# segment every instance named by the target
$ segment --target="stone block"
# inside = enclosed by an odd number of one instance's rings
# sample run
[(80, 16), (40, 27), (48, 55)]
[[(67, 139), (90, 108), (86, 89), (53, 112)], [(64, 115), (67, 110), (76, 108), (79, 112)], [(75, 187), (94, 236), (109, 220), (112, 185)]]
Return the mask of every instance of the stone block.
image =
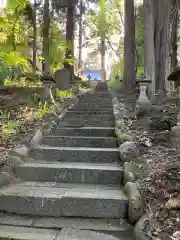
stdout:
[(127, 182), (125, 186), (125, 193), (127, 194), (128, 200), (128, 218), (129, 222), (133, 224), (134, 223), (141, 217), (142, 217), (144, 211), (144, 207), (143, 203), (142, 198), (139, 191), (136, 186), (136, 184), (131, 182)]
[[(156, 230), (154, 229), (153, 228), (153, 224), (151, 218), (146, 214), (144, 215), (139, 219), (135, 225), (134, 230), (134, 239), (137, 240), (149, 240), (150, 238), (151, 235), (152, 237), (152, 231)], [(153, 240), (159, 240), (154, 237), (151, 238)]]
[(68, 90), (70, 88), (71, 84), (71, 76), (70, 71), (68, 71), (68, 70), (64, 68), (62, 69), (57, 70), (54, 74), (56, 85), (57, 88), (61, 90)]
[(100, 127), (89, 127), (75, 128), (71, 128), (65, 127), (67, 128), (57, 128), (55, 132), (54, 133), (55, 136), (82, 136), (99, 137), (110, 137), (115, 136), (114, 129), (115, 128), (109, 128), (111, 127), (106, 128)]
[(22, 159), (22, 160), (26, 157), (27, 157), (29, 152), (29, 148), (28, 147), (24, 145), (20, 145), (19, 147), (15, 147), (12, 151), (10, 151), (8, 155), (11, 156), (16, 156)]
[(135, 182), (135, 165), (133, 163), (129, 162), (125, 162), (123, 166), (124, 170), (124, 185), (128, 182)]
[(0, 239), (4, 239), (19, 240), (55, 240), (57, 235), (58, 235), (58, 231), (54, 230), (46, 229), (38, 229), (29, 227), (25, 227), (7, 226), (0, 226)]
[(122, 163), (132, 161), (130, 160), (136, 159), (136, 158), (138, 155), (138, 149), (135, 143), (136, 142), (130, 142), (128, 141), (124, 143), (119, 147), (120, 156)]
[(118, 184), (122, 183), (123, 175), (123, 169), (117, 164), (103, 164), (73, 163), (45, 163), (26, 163), (23, 165), (15, 167), (15, 172), (18, 177), (24, 180), (29, 181), (40, 181), (57, 182), (72, 183), (76, 182), (77, 183), (100, 184)]
[(83, 148), (63, 147), (55, 147), (39, 146), (39, 147), (35, 149), (31, 149), (30, 156), (38, 160), (43, 161), (54, 162), (52, 161), (73, 162), (82, 162), (103, 163), (111, 163), (120, 162), (119, 153), (118, 149), (112, 148)]
[(176, 138), (180, 138), (180, 126), (174, 126), (173, 128), (172, 126), (171, 132), (172, 136)]
[(118, 135), (117, 133), (118, 142), (119, 140), (119, 145), (120, 145), (126, 142), (132, 142), (133, 140), (132, 136), (129, 135), (125, 133), (119, 133)]
[(30, 148), (36, 147), (35, 146), (40, 144), (42, 140), (43, 136), (43, 134), (41, 130), (39, 128), (35, 133), (30, 143)]
[(79, 189), (75, 189), (66, 193), (63, 197), (62, 211), (62, 215), (65, 216), (71, 216), (76, 217), (80, 216), (84, 217), (103, 218), (125, 218), (127, 214), (127, 199), (124, 194), (124, 193), (119, 190), (110, 190), (88, 189), (87, 187), (86, 191)]
[(106, 234), (93, 231), (88, 230), (84, 230), (70, 229), (71, 228), (67, 229), (68, 228), (64, 229), (63, 229), (57, 237), (56, 240), (63, 240), (61, 239), (70, 240), (74, 239), (79, 240), (85, 239), (88, 240), (116, 240), (120, 239), (113, 236)]
[(17, 182), (16, 181), (16, 179), (6, 172), (1, 172), (0, 175), (0, 187), (2, 187), (9, 184)]
[(44, 137), (42, 143), (44, 145), (52, 146), (67, 147), (69, 146), (74, 147), (89, 147), (108, 148), (116, 148), (117, 146), (117, 142), (116, 138), (100, 137), (91, 137), (75, 136), (71, 137), (65, 136), (59, 137), (61, 136), (50, 136), (48, 137)]

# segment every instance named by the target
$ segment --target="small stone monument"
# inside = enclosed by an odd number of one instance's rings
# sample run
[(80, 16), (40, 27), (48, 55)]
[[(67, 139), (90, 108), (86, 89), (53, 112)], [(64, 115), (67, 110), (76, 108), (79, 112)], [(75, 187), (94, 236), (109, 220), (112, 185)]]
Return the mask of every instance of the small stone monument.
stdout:
[(43, 83), (44, 87), (43, 91), (41, 95), (41, 101), (52, 101), (51, 93), (52, 87), (53, 89), (55, 85), (55, 81), (53, 76), (43, 76), (42, 75), (41, 80)]
[(61, 90), (68, 90), (71, 86), (71, 74), (69, 70), (65, 68), (64, 68), (57, 70), (54, 74), (54, 76), (56, 84), (56, 88), (60, 89)]
[(151, 80), (147, 79), (149, 78), (146, 78), (144, 73), (142, 73), (140, 77), (141, 78), (136, 81), (139, 83), (140, 89), (140, 94), (136, 104), (136, 113), (140, 111), (144, 111), (145, 110), (146, 112), (150, 110), (152, 106), (152, 104), (148, 97), (146, 92), (147, 90), (148, 85), (151, 83)]

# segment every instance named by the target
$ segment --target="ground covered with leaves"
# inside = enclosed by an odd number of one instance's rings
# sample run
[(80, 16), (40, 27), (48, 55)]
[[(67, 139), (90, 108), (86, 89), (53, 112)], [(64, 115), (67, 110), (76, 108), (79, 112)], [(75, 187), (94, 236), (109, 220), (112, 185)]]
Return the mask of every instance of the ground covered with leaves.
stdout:
[[(168, 131), (158, 132), (132, 131), (139, 148), (139, 156), (137, 160), (137, 163), (139, 167), (139, 172), (137, 180), (137, 184), (145, 200), (145, 211), (150, 214), (156, 222), (156, 227), (153, 234), (159, 239), (166, 240), (180, 240), (180, 172), (180, 149), (173, 148), (170, 141), (170, 137), (166, 137), (171, 133)], [(162, 136), (157, 142), (158, 137), (156, 136)], [(166, 140), (162, 141), (164, 135)]]

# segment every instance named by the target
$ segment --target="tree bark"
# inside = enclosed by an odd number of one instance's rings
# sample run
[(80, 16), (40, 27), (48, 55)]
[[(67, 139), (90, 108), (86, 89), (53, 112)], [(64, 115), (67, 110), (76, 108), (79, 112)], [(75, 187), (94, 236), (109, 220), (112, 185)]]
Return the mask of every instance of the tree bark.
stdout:
[(178, 61), (177, 58), (177, 53), (178, 45), (177, 47), (178, 29), (178, 11), (177, 0), (172, 0), (173, 15), (172, 18), (173, 16), (172, 28), (171, 39), (172, 37), (171, 42), (171, 70), (175, 69), (177, 66)]
[(68, 7), (67, 14), (66, 33), (66, 37), (67, 47), (65, 56), (66, 60), (64, 66), (64, 67), (70, 71), (71, 75), (71, 79), (73, 78), (74, 70), (74, 69), (73, 65), (68, 63), (68, 61), (72, 61), (74, 57), (74, 7), (73, 5), (69, 5)]
[(144, 69), (146, 76), (147, 77), (152, 81), (149, 88), (150, 96), (151, 100), (154, 101), (155, 99), (155, 54), (154, 35), (154, 0), (148, 1), (150, 0), (144, 0)]
[(34, 3), (33, 16), (34, 14), (33, 19), (33, 73), (36, 74), (36, 66), (37, 50), (36, 42), (37, 40), (37, 33), (36, 18), (36, 0), (34, 0)]
[(44, 75), (48, 75), (50, 74), (49, 57), (49, 33), (50, 23), (49, 6), (49, 0), (45, 0), (44, 6), (43, 23), (43, 49), (42, 54), (44, 58), (44, 60), (42, 66), (43, 73)]
[(155, 16), (154, 15), (155, 23), (154, 35), (155, 47), (155, 89), (157, 94), (164, 95), (165, 93), (166, 70), (166, 63), (168, 56), (167, 48), (168, 36), (168, 9), (168, 0), (157, 0), (154, 2), (154, 6), (155, 12), (154, 10)]
[(78, 71), (80, 70), (81, 72), (82, 66), (82, 24), (83, 8), (83, 0), (80, 0), (80, 10), (79, 25), (79, 52), (78, 67)]
[(101, 44), (100, 48), (101, 58), (101, 81), (104, 82), (106, 81), (106, 76), (105, 61), (105, 37), (103, 36), (101, 36)]
[(128, 92), (134, 92), (135, 88), (135, 63), (135, 25), (134, 6), (134, 0), (126, 0), (125, 3), (125, 22), (124, 20), (125, 26), (124, 46), (124, 77), (123, 81), (125, 89)]
[(168, 63), (169, 56), (168, 53), (168, 47), (169, 39), (168, 33), (169, 27), (168, 0), (155, 0), (147, 1), (149, 0), (144, 0), (145, 27), (145, 58), (144, 56), (145, 61), (144, 65), (145, 67), (145, 71), (148, 76), (152, 81), (150, 89), (151, 91), (151, 99), (155, 101), (155, 95), (159, 96), (165, 95), (166, 85), (166, 79)]

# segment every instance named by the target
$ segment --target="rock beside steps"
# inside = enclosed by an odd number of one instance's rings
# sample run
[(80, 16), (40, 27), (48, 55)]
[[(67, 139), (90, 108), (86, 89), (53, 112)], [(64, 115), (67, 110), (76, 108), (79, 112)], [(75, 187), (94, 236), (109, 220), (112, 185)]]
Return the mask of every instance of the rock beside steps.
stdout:
[[(30, 155), (35, 161), (25, 163), (15, 167), (15, 173), (17, 177), (22, 180), (20, 183), (12, 184), (0, 189), (0, 210), (5, 213), (0, 216), (0, 237), (15, 239), (65, 239), (59, 237), (65, 229), (74, 229), (78, 231), (73, 235), (65, 232), (76, 238), (64, 238), (67, 239), (88, 239), (86, 234), (78, 230), (94, 230), (96, 235), (92, 239), (101, 239), (105, 240), (112, 235), (118, 239), (128, 240), (132, 239), (132, 227), (126, 222), (128, 207), (128, 200), (125, 194), (122, 186), (123, 180), (123, 171), (117, 147), (117, 140), (114, 133), (114, 119), (111, 101), (111, 96), (106, 86), (103, 82), (101, 92), (101, 84), (98, 84), (97, 91), (93, 94), (88, 94), (79, 99), (79, 103), (67, 112), (66, 116), (62, 119), (52, 135), (44, 137), (41, 144), (31, 151)], [(108, 234), (110, 235), (100, 235), (99, 232)]]

